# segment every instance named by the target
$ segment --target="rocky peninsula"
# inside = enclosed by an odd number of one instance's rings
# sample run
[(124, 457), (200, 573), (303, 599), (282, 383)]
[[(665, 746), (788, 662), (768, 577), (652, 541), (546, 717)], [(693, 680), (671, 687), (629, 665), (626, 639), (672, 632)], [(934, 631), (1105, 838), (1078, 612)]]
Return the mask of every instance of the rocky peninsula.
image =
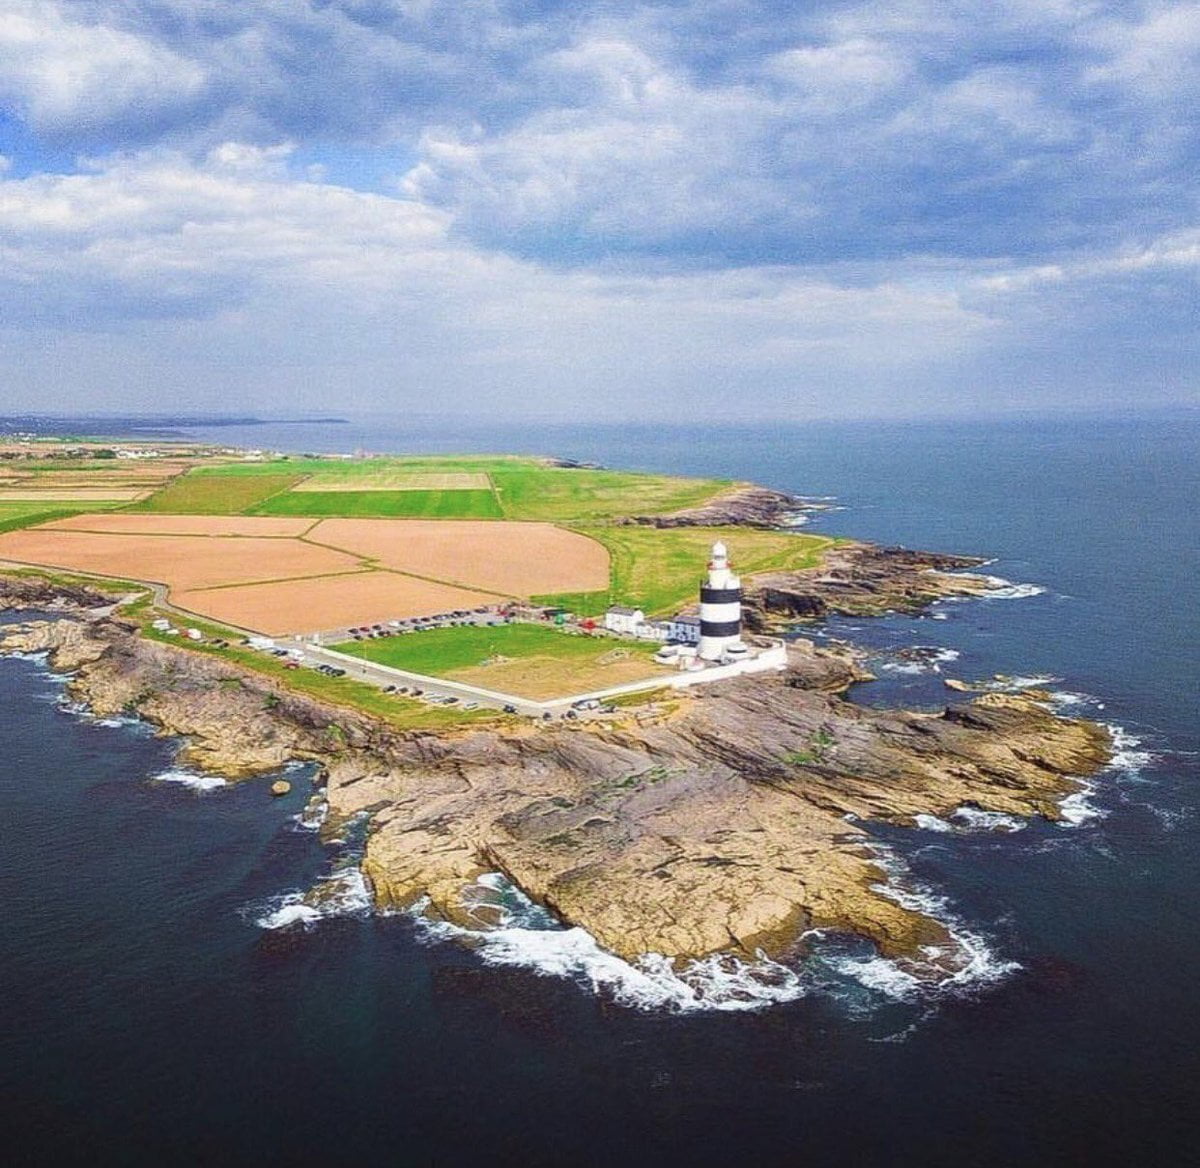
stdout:
[[(100, 714), (132, 713), (181, 740), (181, 762), (234, 777), (268, 773), (294, 759), (314, 761), (333, 825), (362, 812), (370, 817), (364, 867), (380, 906), (407, 906), (421, 900), (447, 919), (464, 920), (463, 890), (483, 873), (499, 871), (566, 923), (582, 926), (607, 948), (630, 959), (651, 951), (679, 960), (716, 953), (787, 955), (810, 929), (844, 930), (871, 938), (881, 950), (931, 977), (954, 972), (962, 958), (945, 925), (897, 901), (870, 847), (872, 823), (909, 824), (920, 814), (945, 816), (964, 806), (1011, 815), (1059, 818), (1059, 802), (1111, 757), (1109, 733), (1099, 724), (1056, 716), (1036, 696), (992, 693), (954, 703), (937, 713), (871, 709), (845, 700), (845, 689), (865, 676), (853, 652), (795, 641), (784, 675), (730, 680), (637, 706), (607, 720), (403, 732), (362, 713), (300, 695), (272, 679), (222, 659), (147, 639), (100, 592), (3, 576), (0, 606), (60, 609), (54, 618), (5, 627), (0, 652), (47, 652), (55, 670), (71, 673), (70, 695)], [(908, 611), (946, 596), (976, 594), (988, 586), (984, 578), (951, 574), (976, 562), (855, 544), (835, 548), (820, 569), (750, 580), (749, 608), (758, 627), (826, 612)]]

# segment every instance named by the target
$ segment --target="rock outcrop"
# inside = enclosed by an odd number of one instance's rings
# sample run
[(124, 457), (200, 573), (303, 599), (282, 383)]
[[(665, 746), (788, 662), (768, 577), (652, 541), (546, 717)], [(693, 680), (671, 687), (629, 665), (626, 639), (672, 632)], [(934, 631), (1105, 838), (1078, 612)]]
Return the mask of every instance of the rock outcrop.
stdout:
[(717, 496), (703, 505), (666, 514), (628, 517), (620, 522), (664, 528), (694, 526), (739, 526), (767, 528), (781, 526), (789, 517), (806, 510), (816, 509), (818, 505), (810, 504), (788, 493), (749, 484), (741, 484)]
[(1058, 801), (1109, 758), (1109, 732), (1095, 723), (1057, 717), (1031, 697), (991, 693), (936, 714), (877, 710), (849, 703), (838, 693), (861, 675), (851, 653), (831, 653), (797, 642), (787, 674), (723, 682), (631, 711), (624, 720), (404, 734), (367, 717), (303, 697), (218, 659), (146, 640), (119, 619), (31, 622), (6, 631), (0, 650), (47, 650), (56, 669), (75, 669), (72, 694), (101, 712), (135, 712), (170, 734), (186, 735), (185, 761), (234, 777), (273, 770), (292, 758), (321, 763), (332, 824), (363, 811), (372, 817), (363, 866), (382, 905), (406, 905), (427, 897), (433, 911), (463, 920), (463, 889), (485, 872), (501, 870), (531, 896), (627, 958), (651, 951), (682, 959), (721, 951), (783, 953), (809, 927), (849, 930), (870, 937), (889, 955), (906, 956), (931, 972), (952, 971), (960, 958), (943, 925), (891, 898), (868, 846), (871, 822), (909, 823), (920, 813), (947, 815), (962, 804), (1013, 815), (1058, 817)]
[(938, 554), (849, 542), (826, 548), (821, 566), (800, 571), (757, 574), (744, 580), (743, 618), (748, 629), (761, 632), (778, 628), (796, 620), (818, 618), (832, 614), (867, 616), (891, 612), (916, 612), (941, 599), (984, 595), (993, 585), (986, 577), (970, 574), (954, 574), (984, 563), (980, 558)]

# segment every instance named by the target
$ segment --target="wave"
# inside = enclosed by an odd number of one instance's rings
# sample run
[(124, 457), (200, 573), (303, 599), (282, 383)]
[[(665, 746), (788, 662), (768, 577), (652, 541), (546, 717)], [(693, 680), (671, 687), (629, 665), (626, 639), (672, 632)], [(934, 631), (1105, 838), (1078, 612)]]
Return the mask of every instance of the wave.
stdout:
[(1077, 828), (1087, 823), (1107, 817), (1108, 812), (1092, 803), (1089, 798), (1096, 792), (1096, 784), (1086, 780), (1080, 780), (1080, 789), (1060, 801), (1059, 805), (1063, 826)]
[(486, 966), (523, 968), (537, 975), (572, 981), (621, 1005), (647, 1011), (686, 1013), (709, 1011), (754, 1011), (803, 997), (809, 991), (800, 972), (760, 955), (753, 962), (723, 954), (689, 962), (680, 968), (663, 955), (647, 954), (631, 963), (602, 948), (586, 929), (562, 926), (499, 873), (482, 876), (464, 896), (464, 905), (480, 927), (467, 927), (425, 917), (426, 903), (409, 910), (422, 935), (432, 941), (452, 940), (467, 944)]
[(329, 809), (328, 801), (319, 794), (313, 795), (301, 811), (292, 816), (292, 820), (299, 830), (319, 830), (327, 820)]
[(958, 650), (935, 646), (915, 645), (901, 652), (906, 655), (904, 659), (883, 662), (876, 667), (881, 672), (902, 675), (915, 676), (930, 672), (940, 673), (942, 665), (951, 663), (958, 660), (961, 654)]
[(919, 883), (896, 853), (876, 841), (868, 844), (876, 863), (887, 873), (888, 881), (871, 887), (908, 910), (918, 912), (940, 923), (949, 933), (950, 945), (922, 947), (923, 959), (891, 959), (878, 954), (836, 956), (828, 963), (837, 973), (850, 978), (866, 988), (894, 1000), (909, 1002), (971, 992), (1001, 981), (1022, 968), (1019, 963), (997, 956), (981, 934), (969, 928), (951, 912), (947, 899)]
[(1122, 772), (1129, 776), (1137, 776), (1145, 769), (1158, 761), (1159, 756), (1153, 751), (1140, 749), (1144, 744), (1141, 738), (1117, 723), (1104, 722), (1112, 738), (1113, 755), (1105, 770)]
[(923, 813), (914, 817), (915, 824), (923, 830), (941, 833), (955, 833), (962, 834), (982, 832), (1000, 832), (1011, 834), (1025, 829), (1027, 825), (1023, 820), (1007, 814), (966, 805), (958, 807), (947, 819)]
[(228, 785), (228, 780), (217, 776), (200, 774), (182, 769), (171, 769), (151, 777), (151, 781), (181, 785), (198, 793), (205, 793), (222, 788)]
[(263, 929), (272, 931), (294, 927), (311, 928), (325, 918), (365, 916), (370, 913), (373, 903), (370, 887), (365, 875), (356, 863), (350, 863), (337, 869), (307, 891), (293, 890), (282, 893), (249, 909), (254, 924)]
[(987, 591), (980, 594), (982, 599), (1002, 600), (1007, 599), (1024, 599), (1043, 594), (1048, 590), (1043, 586), (1031, 583), (1015, 583), (1002, 577), (986, 575), (982, 577), (988, 582), (989, 587)]

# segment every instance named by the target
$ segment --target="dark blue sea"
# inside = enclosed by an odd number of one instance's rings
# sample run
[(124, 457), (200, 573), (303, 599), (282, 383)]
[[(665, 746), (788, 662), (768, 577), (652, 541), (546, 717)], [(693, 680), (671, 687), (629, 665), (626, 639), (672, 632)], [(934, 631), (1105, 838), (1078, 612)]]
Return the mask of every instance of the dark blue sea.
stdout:
[[(575, 931), (557, 930), (514, 897), (503, 938), (447, 937), (407, 916), (371, 916), (354, 870), (356, 835), (327, 848), (303, 821), (304, 772), (286, 800), (271, 800), (264, 781), (219, 787), (176, 770), (170, 745), (135, 723), (96, 720), (64, 706), (61, 682), (38, 660), (0, 659), (0, 1145), (6, 1163), (48, 1165), (794, 1165), (798, 1166), (1169, 1165), (1200, 1162), (1200, 813), (1200, 619), (1200, 423), (1178, 416), (959, 423), (831, 423), (723, 428), (474, 426), (421, 419), (363, 418), (348, 425), (228, 427), (195, 436), (292, 450), (527, 451), (595, 459), (612, 466), (749, 478), (836, 504), (811, 518), (810, 530), (985, 556), (1002, 584), (995, 599), (941, 605), (926, 617), (832, 622), (807, 633), (870, 645), (879, 681), (856, 687), (855, 701), (938, 706), (947, 676), (1050, 688), (1063, 706), (1117, 727), (1121, 756), (1071, 807), (1071, 823), (1024, 826), (947, 821), (878, 832), (901, 885), (947, 919), (977, 954), (967, 978), (937, 993), (920, 990), (864, 948), (833, 942), (800, 967), (755, 976), (714, 970), (702, 1002), (665, 974), (621, 968)], [(298, 895), (318, 885), (330, 893), (323, 915), (306, 912)]]

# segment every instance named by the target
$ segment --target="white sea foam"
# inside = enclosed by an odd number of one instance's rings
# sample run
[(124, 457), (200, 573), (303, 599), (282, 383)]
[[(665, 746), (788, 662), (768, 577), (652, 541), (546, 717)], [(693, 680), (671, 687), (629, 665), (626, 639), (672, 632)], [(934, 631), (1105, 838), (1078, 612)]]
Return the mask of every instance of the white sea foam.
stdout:
[(928, 666), (920, 662), (885, 662), (878, 667), (880, 672), (910, 676), (920, 675), (928, 671)]
[(182, 769), (170, 769), (152, 777), (152, 781), (156, 782), (176, 784), (181, 785), (198, 793), (205, 793), (222, 788), (228, 785), (227, 780), (218, 776), (200, 774)]
[(1021, 968), (1019, 963), (998, 957), (981, 935), (970, 929), (953, 915), (946, 899), (916, 882), (906, 866), (894, 852), (879, 843), (868, 844), (875, 860), (888, 876), (887, 883), (872, 886), (879, 892), (903, 907), (931, 918), (946, 927), (950, 940), (948, 947), (923, 947), (924, 963), (916, 959), (893, 960), (879, 955), (839, 957), (830, 962), (836, 971), (857, 981), (869, 989), (896, 1000), (909, 1001), (968, 991), (998, 982)]
[(263, 929), (275, 930), (297, 926), (311, 928), (324, 918), (359, 916), (369, 913), (372, 907), (371, 891), (365, 876), (357, 865), (348, 864), (338, 869), (307, 892), (294, 890), (279, 895), (262, 904), (251, 907), (254, 923)]
[(1094, 794), (1096, 789), (1095, 784), (1087, 781), (1081, 781), (1080, 789), (1060, 801), (1059, 806), (1064, 827), (1076, 828), (1095, 820), (1105, 818), (1108, 813), (1090, 802), (1090, 796)]
[(1048, 675), (1020, 675), (1011, 677), (998, 677), (993, 680), (983, 684), (979, 688), (989, 691), (1000, 692), (1009, 692), (1032, 688), (1043, 689), (1048, 685), (1061, 681), (1061, 678)]
[(946, 820), (930, 814), (920, 813), (914, 819), (916, 826), (923, 830), (939, 833), (952, 833), (955, 827)]
[(800, 998), (807, 992), (800, 973), (760, 955), (753, 963), (724, 954), (694, 961), (678, 969), (664, 956), (648, 953), (632, 964), (603, 949), (585, 929), (555, 927), (552, 918), (497, 872), (482, 877), (464, 899), (471, 915), (482, 922), (484, 906), (495, 923), (471, 929), (422, 916), (423, 905), (416, 906), (413, 913), (423, 935), (432, 940), (453, 940), (469, 945), (485, 965), (524, 968), (538, 975), (573, 981), (618, 1003), (638, 1009), (682, 1013), (705, 1011), (749, 1011)]
[(1022, 599), (1040, 595), (1046, 592), (1046, 588), (1040, 585), (1029, 583), (1015, 583), (1004, 578), (996, 576), (986, 575), (982, 577), (988, 582), (989, 587), (987, 591), (981, 594), (982, 599)]
[(1106, 770), (1123, 772), (1128, 775), (1136, 775), (1156, 761), (1157, 756), (1154, 752), (1138, 748), (1143, 746), (1143, 740), (1117, 723), (1105, 723), (1112, 738), (1113, 755)]
[(1013, 833), (1023, 830), (1026, 826), (1025, 822), (1011, 815), (964, 805), (958, 808), (953, 814), (953, 819), (960, 821), (968, 830)]
[(292, 817), (293, 822), (302, 830), (319, 830), (324, 824), (328, 816), (329, 806), (327, 800), (315, 795), (306, 805), (303, 809)]
[(940, 833), (962, 833), (995, 832), (1014, 833), (1025, 828), (1026, 824), (1018, 818), (1002, 813), (965, 805), (958, 808), (946, 819), (927, 814), (918, 814), (915, 818), (916, 825), (924, 830)]

